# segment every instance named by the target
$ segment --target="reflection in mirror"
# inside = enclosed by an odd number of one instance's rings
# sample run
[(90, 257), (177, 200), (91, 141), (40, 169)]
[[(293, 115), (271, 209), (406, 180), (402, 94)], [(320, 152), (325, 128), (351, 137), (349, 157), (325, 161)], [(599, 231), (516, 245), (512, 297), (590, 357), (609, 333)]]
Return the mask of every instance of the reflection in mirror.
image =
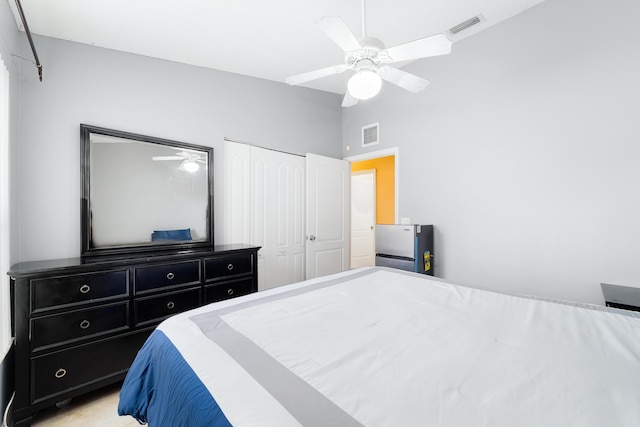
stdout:
[(139, 250), (180, 249), (213, 245), (211, 213), (212, 207), (211, 170), (213, 149), (199, 146), (81, 125), (83, 144), (83, 221), (83, 254), (134, 252)]

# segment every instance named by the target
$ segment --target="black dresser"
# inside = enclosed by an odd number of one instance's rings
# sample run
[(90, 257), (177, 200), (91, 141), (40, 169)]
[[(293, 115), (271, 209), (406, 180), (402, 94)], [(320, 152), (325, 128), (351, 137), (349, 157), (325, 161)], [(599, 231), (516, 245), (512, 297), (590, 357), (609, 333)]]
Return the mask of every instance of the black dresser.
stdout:
[(34, 414), (40, 409), (122, 380), (141, 346), (159, 322), (174, 314), (206, 304), (257, 291), (257, 247), (245, 245), (220, 245), (213, 250), (164, 255), (149, 255), (116, 259), (67, 259), (18, 263), (11, 268), (12, 326), (15, 336), (15, 396), (13, 404), (14, 426), (29, 426)]

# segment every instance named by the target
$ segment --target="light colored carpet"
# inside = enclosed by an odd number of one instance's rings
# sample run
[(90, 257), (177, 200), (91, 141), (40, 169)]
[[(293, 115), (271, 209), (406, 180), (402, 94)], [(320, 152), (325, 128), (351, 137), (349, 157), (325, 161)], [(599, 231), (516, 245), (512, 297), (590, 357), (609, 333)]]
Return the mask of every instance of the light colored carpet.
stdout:
[(138, 422), (133, 418), (129, 416), (118, 416), (117, 409), (120, 388), (121, 384), (119, 383), (73, 399), (69, 404), (61, 408), (54, 407), (45, 409), (38, 412), (33, 420), (32, 427), (135, 427), (139, 427)]

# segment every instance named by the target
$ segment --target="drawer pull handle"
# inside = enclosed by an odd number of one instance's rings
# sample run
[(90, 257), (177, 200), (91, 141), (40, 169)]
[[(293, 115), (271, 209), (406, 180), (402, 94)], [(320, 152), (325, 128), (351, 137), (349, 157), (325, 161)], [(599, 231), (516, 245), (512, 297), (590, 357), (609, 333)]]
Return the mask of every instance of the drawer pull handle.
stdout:
[(231, 264), (228, 264), (227, 268), (229, 271), (233, 270), (234, 267), (233, 264), (229, 263)]
[(85, 329), (89, 328), (90, 324), (90, 321), (86, 320), (84, 320), (80, 323), (80, 327), (81, 329)]
[(174, 273), (171, 272), (166, 275), (167, 279), (171, 280), (175, 277)]
[(91, 289), (89, 285), (85, 284), (84, 285), (80, 287), (80, 292), (83, 294), (87, 294), (90, 290)]
[(61, 368), (55, 372), (55, 377), (59, 379), (64, 377), (67, 373), (67, 372), (65, 369)]
[(229, 295), (233, 295), (234, 291), (234, 290), (230, 288), (230, 290), (229, 288), (227, 292), (228, 294)]
[(171, 302), (171, 301), (167, 304), (167, 308), (169, 309), (173, 309), (175, 306), (174, 302)]

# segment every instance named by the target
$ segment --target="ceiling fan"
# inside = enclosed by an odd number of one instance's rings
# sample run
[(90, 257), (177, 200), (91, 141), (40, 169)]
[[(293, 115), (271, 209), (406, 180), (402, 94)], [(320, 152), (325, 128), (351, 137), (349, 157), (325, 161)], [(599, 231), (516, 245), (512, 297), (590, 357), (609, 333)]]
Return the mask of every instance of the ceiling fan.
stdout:
[(368, 99), (376, 95), (379, 91), (383, 80), (387, 81), (409, 91), (416, 93), (425, 89), (429, 82), (425, 79), (393, 67), (387, 64), (446, 54), (450, 53), (452, 43), (445, 34), (438, 34), (416, 40), (386, 49), (380, 40), (366, 36), (365, 14), (365, 0), (362, 0), (362, 39), (358, 40), (339, 17), (323, 17), (317, 23), (320, 29), (326, 33), (335, 43), (345, 51), (345, 59), (344, 63), (290, 77), (285, 80), (289, 85), (299, 85), (320, 78), (342, 73), (348, 70), (352, 70), (356, 73), (349, 79), (348, 88), (342, 103), (343, 108), (357, 104), (358, 100)]
[(178, 168), (181, 168), (189, 172), (194, 172), (198, 171), (200, 167), (198, 163), (206, 164), (205, 160), (201, 156), (197, 154), (184, 151), (180, 151), (174, 155), (164, 156), (153, 156), (151, 160), (158, 161), (168, 161), (177, 160), (182, 161)]

